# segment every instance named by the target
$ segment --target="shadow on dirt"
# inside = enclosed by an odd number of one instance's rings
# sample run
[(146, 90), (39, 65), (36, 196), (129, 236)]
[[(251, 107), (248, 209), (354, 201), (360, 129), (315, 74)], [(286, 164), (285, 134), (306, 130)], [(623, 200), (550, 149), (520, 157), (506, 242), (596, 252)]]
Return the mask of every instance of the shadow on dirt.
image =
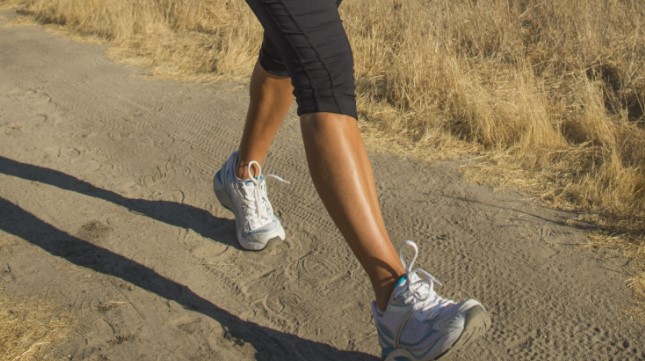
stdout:
[[(301, 338), (297, 336), (261, 326), (252, 322), (242, 320), (195, 293), (186, 286), (163, 276), (141, 264), (106, 249), (90, 243), (67, 233), (45, 222), (12, 202), (0, 197), (0, 229), (23, 239), (55, 256), (63, 258), (76, 265), (119, 278), (136, 286), (156, 294), (168, 300), (174, 301), (186, 308), (199, 312), (219, 322), (226, 329), (225, 337), (239, 344), (250, 343), (256, 350), (255, 360), (353, 360), (376, 361), (377, 357), (359, 352), (342, 351), (326, 344)], [(204, 236), (215, 240), (222, 223), (232, 222), (214, 217), (206, 212), (190, 206), (173, 202), (150, 201), (137, 199), (129, 199), (110, 191), (98, 188), (90, 184), (58, 171), (14, 161), (0, 156), (0, 173), (48, 184), (64, 189), (103, 199), (128, 208), (133, 211), (176, 226), (190, 228)], [(227, 232), (232, 230), (227, 225)]]
[(241, 249), (234, 235), (234, 221), (215, 217), (207, 211), (189, 205), (171, 201), (138, 199), (128, 198), (109, 190), (103, 189), (59, 171), (20, 162), (0, 156), (0, 173), (42, 183), (104, 200), (123, 207), (133, 212), (174, 226), (190, 229), (202, 236), (235, 248)]

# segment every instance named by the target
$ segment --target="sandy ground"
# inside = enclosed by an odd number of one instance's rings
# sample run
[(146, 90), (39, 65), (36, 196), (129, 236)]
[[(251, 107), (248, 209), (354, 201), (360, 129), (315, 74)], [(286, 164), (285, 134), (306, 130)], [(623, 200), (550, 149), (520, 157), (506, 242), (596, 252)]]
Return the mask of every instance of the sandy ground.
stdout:
[[(372, 295), (366, 278), (321, 205), (308, 175), (297, 120), (287, 119), (270, 154), (266, 169), (291, 181), (291, 185), (270, 182), (270, 195), (288, 233), (288, 241), (261, 253), (242, 251), (235, 242), (232, 215), (218, 204), (210, 190), (213, 173), (237, 145), (247, 102), (245, 83), (207, 84), (184, 83), (146, 78), (142, 70), (108, 61), (101, 46), (76, 43), (44, 32), (39, 26), (8, 26), (10, 12), (4, 11), (0, 26), (0, 260), (2, 289), (14, 298), (40, 298), (52, 303), (56, 310), (73, 314), (78, 321), (67, 340), (49, 348), (54, 359), (80, 360), (376, 360), (379, 350), (369, 310)], [(477, 296), (490, 310), (494, 323), (488, 335), (452, 359), (471, 360), (645, 360), (644, 329), (628, 312), (635, 302), (624, 282), (634, 271), (625, 260), (614, 255), (594, 253), (578, 246), (587, 240), (581, 230), (566, 225), (567, 214), (543, 208), (517, 192), (470, 184), (459, 175), (457, 162), (430, 163), (391, 155), (373, 148), (372, 157), (386, 220), (394, 240), (415, 239), (421, 247), (420, 264), (444, 283), (439, 292), (454, 298)]]

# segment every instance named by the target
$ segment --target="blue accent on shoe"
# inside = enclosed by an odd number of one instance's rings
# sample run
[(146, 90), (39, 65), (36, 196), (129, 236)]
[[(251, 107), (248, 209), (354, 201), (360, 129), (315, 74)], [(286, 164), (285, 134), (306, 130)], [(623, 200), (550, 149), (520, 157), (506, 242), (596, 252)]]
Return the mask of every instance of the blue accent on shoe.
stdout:
[(407, 274), (404, 275), (399, 279), (395, 285), (395, 288), (400, 286), (404, 284), (407, 280)]

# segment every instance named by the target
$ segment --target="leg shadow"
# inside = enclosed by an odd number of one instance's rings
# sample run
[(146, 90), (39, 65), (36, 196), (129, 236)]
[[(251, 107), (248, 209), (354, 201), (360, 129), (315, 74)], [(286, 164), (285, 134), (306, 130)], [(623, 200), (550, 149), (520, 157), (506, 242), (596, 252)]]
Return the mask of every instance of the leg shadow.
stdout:
[(234, 221), (215, 217), (206, 211), (192, 206), (170, 201), (156, 201), (128, 198), (112, 191), (103, 189), (59, 171), (20, 162), (0, 156), (0, 173), (47, 184), (63, 189), (68, 190), (107, 201), (126, 208), (131, 211), (174, 226), (191, 229), (202, 236), (236, 248), (241, 249), (235, 238)]
[[(301, 338), (297, 336), (268, 328), (243, 320), (220, 308), (192, 291), (188, 287), (169, 279), (138, 263), (104, 248), (94, 245), (58, 229), (43, 221), (24, 209), (0, 197), (0, 229), (25, 240), (55, 256), (63, 258), (76, 265), (119, 278), (136, 286), (156, 294), (168, 300), (174, 301), (188, 309), (194, 310), (219, 322), (225, 329), (225, 337), (239, 344), (251, 343), (256, 351), (255, 359), (263, 361), (276, 360), (350, 360), (377, 361), (376, 357), (364, 353), (341, 351), (329, 345)], [(57, 182), (69, 178), (59, 178)]]

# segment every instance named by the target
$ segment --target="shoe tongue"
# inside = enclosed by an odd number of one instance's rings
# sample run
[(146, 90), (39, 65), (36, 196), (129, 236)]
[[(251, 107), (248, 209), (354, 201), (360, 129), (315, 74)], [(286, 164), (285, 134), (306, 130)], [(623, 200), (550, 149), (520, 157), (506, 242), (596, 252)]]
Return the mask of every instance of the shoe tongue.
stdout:
[(397, 282), (393, 291), (391, 298), (391, 303), (401, 304), (405, 304), (407, 299), (411, 296), (411, 294), (408, 286), (408, 282), (409, 278), (407, 274), (401, 277)]
[[(409, 304), (410, 302), (414, 302), (414, 297), (409, 285), (420, 280), (420, 277), (414, 273), (410, 273), (412, 274), (407, 274), (401, 277), (397, 282), (391, 297), (391, 301), (398, 304)], [(416, 287), (425, 287), (420, 285), (416, 285)]]
[(238, 183), (238, 189), (247, 205), (251, 207), (253, 215), (247, 218), (247, 221), (252, 230), (265, 225), (274, 219), (273, 213), (265, 198), (264, 184), (265, 178), (263, 174), (253, 179), (241, 179)]
[(246, 185), (251, 184), (260, 183), (265, 179), (264, 175), (259, 175), (261, 176), (255, 177), (255, 181), (252, 179), (244, 179), (238, 178), (238, 182), (242, 182), (241, 183)]

